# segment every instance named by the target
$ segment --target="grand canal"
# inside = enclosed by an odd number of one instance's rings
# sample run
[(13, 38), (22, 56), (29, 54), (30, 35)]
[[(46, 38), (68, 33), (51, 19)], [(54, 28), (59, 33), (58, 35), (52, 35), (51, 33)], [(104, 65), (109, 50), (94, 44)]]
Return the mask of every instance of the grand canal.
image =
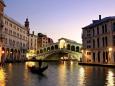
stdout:
[(0, 86), (115, 86), (115, 70), (114, 68), (100, 67), (84, 66), (80, 66), (76, 63), (78, 62), (49, 62), (49, 68), (45, 71), (43, 75), (40, 75), (34, 74), (29, 71), (28, 70), (26, 63), (19, 63), (11, 64), (7, 64), (3, 67), (0, 67)]

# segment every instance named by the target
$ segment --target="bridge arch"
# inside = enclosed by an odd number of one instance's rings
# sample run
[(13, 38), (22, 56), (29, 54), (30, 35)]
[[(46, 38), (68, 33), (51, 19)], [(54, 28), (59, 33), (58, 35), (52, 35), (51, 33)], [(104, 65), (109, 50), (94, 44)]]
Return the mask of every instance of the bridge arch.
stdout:
[(54, 46), (51, 46), (51, 50), (54, 50)]
[(72, 49), (70, 48), (70, 44), (67, 44), (67, 50), (68, 50)]
[(48, 49), (44, 48), (44, 52), (48, 51), (46, 50)]
[(43, 51), (44, 50), (40, 49), (40, 53), (43, 53)]
[(50, 51), (50, 47), (49, 48), (48, 46), (47, 51)]
[(80, 52), (80, 49), (78, 45), (76, 48), (76, 52)]
[(37, 54), (41, 53), (39, 51), (39, 50), (37, 50)]
[(58, 49), (58, 45), (55, 45), (55, 49)]
[(72, 52), (73, 51), (75, 51), (75, 46), (73, 44), (71, 47)]

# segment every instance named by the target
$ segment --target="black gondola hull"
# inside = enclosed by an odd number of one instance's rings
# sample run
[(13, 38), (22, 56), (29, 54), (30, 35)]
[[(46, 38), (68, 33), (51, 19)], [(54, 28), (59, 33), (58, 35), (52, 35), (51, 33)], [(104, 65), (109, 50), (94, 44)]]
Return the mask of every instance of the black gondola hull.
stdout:
[(40, 74), (44, 72), (48, 67), (48, 64), (47, 66), (39, 68), (40, 67), (34, 67), (36, 66), (30, 67), (28, 67), (31, 72), (34, 73)]

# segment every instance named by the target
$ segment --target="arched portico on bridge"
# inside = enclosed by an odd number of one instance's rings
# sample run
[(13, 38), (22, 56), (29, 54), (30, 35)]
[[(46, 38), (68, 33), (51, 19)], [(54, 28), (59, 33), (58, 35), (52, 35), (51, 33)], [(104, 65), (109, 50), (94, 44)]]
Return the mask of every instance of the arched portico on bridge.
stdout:
[(70, 56), (70, 58), (75, 57), (77, 58), (78, 56), (79, 58), (82, 57), (81, 54), (81, 50), (80, 50), (82, 46), (80, 46), (82, 45), (74, 41), (62, 38), (63, 39), (59, 39), (57, 43), (52, 43), (54, 44), (45, 47), (39, 48), (37, 51), (37, 56), (40, 57), (38, 56), (43, 56), (45, 58), (50, 55), (54, 53), (60, 53), (58, 52), (68, 53), (68, 56)]

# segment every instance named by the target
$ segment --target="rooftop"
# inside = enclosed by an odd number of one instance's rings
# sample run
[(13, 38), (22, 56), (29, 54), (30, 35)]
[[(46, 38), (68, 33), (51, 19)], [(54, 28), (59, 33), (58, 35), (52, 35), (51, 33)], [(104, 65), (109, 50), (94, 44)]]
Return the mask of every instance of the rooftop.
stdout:
[(25, 28), (25, 26), (21, 24), (17, 21), (5, 14), (4, 13), (4, 17), (8, 19), (10, 21), (14, 23), (20, 27), (23, 28)]
[(93, 20), (93, 23), (90, 24), (82, 28), (83, 29), (91, 28), (96, 26), (104, 22), (110, 21), (111, 20), (115, 20), (115, 16), (108, 16), (110, 17), (106, 17), (102, 19), (101, 18), (98, 20)]

